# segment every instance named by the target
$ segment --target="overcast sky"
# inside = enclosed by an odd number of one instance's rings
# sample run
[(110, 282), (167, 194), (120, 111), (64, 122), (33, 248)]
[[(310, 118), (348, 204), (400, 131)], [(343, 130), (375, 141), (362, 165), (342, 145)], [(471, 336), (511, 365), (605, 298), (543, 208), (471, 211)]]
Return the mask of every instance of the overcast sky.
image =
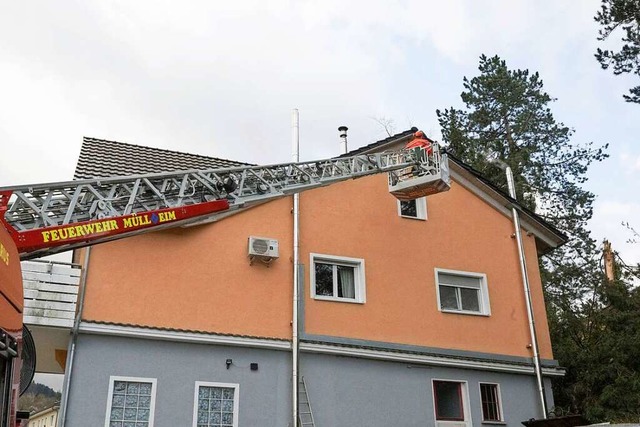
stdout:
[(3, 2), (0, 25), (0, 186), (71, 179), (83, 135), (264, 164), (290, 160), (290, 109), (301, 109), (301, 158), (308, 159), (338, 155), (337, 126), (348, 125), (351, 149), (387, 136), (373, 117), (393, 118), (397, 132), (416, 125), (438, 140), (440, 136), (435, 109), (461, 105), (462, 77), (476, 75), (479, 54), (500, 55), (512, 67), (539, 71), (550, 94), (559, 100), (552, 105), (556, 119), (575, 129), (574, 143), (610, 143), (611, 159), (593, 168), (587, 187), (598, 195), (592, 226), (596, 239), (609, 238), (628, 262), (640, 262), (640, 246), (624, 242), (631, 236), (620, 223), (629, 220), (640, 230), (640, 143), (640, 105), (624, 103), (621, 95), (638, 82), (603, 71), (594, 58), (598, 26), (593, 20), (600, 0), (532, 0), (270, 1), (25, 1)]

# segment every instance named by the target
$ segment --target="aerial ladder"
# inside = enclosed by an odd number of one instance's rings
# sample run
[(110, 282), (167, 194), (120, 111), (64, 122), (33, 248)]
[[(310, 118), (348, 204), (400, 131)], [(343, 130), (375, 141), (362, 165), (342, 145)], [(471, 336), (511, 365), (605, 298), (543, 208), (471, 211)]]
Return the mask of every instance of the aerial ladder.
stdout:
[(159, 173), (7, 187), (0, 187), (0, 317), (0, 427), (17, 427), (16, 404), (20, 386), (20, 353), (22, 334), (22, 286), (19, 261), (35, 258), (162, 229), (207, 223), (260, 204), (289, 195), (343, 181), (385, 172), (389, 174), (389, 191), (400, 200), (411, 200), (448, 190), (450, 185), (447, 157), (435, 143), (424, 138), (421, 131), (405, 149), (306, 162)]

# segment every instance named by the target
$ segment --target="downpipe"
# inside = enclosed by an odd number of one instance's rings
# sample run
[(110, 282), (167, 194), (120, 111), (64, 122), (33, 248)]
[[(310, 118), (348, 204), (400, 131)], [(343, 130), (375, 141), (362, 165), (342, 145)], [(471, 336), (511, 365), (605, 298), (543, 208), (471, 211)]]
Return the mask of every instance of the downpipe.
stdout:
[[(515, 235), (517, 243), (522, 277), (526, 303), (529, 328), (532, 343), (531, 343), (534, 355), (534, 366), (541, 410), (543, 415), (543, 419), (546, 419), (548, 414), (547, 407), (544, 384), (541, 367), (541, 361), (538, 343), (529, 281), (520, 223), (518, 211), (515, 207), (512, 207), (512, 214), (515, 231)], [(510, 197), (516, 200), (515, 185), (511, 168), (506, 165), (505, 170)]]
[(61, 402), (60, 411), (57, 426), (62, 427), (66, 426), (66, 417), (68, 406), (68, 400), (74, 359), (77, 339), (80, 324), (83, 312), (86, 290), (86, 282), (89, 266), (89, 258), (91, 250), (91, 246), (87, 246), (85, 253), (80, 284), (80, 294), (78, 300), (78, 310), (71, 333), (71, 339), (68, 347), (68, 351), (66, 363)]
[[(300, 246), (299, 239), (299, 192), (293, 195), (293, 287), (292, 316), (292, 423), (292, 427), (296, 427), (298, 423), (298, 370), (299, 343), (298, 332), (298, 312), (299, 290), (299, 250)], [(297, 109), (292, 109), (292, 162), (299, 163), (299, 113)]]

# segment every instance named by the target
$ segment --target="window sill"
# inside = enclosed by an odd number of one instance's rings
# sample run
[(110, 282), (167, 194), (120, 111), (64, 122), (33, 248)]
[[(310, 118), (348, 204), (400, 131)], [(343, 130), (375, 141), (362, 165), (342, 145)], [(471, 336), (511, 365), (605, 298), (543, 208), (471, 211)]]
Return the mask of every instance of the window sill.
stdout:
[(338, 302), (342, 303), (359, 304), (363, 304), (366, 302), (354, 299), (342, 298), (335, 297), (321, 296), (317, 296), (315, 295), (311, 297), (315, 300), (321, 301)]
[(426, 221), (426, 218), (419, 217), (415, 217), (411, 216), (400, 215), (401, 218), (413, 220)]
[(481, 424), (494, 425), (506, 425), (508, 424), (504, 421), (482, 421)]
[(490, 317), (490, 313), (484, 313), (468, 311), (455, 310), (443, 309), (440, 308), (439, 311), (443, 312), (441, 313), (458, 314), (467, 315), (485, 317)]

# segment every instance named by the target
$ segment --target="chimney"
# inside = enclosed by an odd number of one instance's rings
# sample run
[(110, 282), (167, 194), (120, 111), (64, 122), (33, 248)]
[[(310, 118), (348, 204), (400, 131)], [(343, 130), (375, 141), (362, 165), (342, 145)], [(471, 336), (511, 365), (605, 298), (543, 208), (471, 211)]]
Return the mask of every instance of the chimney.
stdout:
[(340, 126), (338, 129), (339, 132), (339, 136), (341, 140), (341, 154), (345, 154), (348, 152), (347, 139), (347, 135), (348, 127), (346, 126)]
[(605, 275), (608, 281), (613, 281), (615, 277), (614, 272), (615, 274), (614, 267), (614, 255), (611, 247), (611, 243), (605, 239), (603, 245), (603, 249), (604, 265)]

